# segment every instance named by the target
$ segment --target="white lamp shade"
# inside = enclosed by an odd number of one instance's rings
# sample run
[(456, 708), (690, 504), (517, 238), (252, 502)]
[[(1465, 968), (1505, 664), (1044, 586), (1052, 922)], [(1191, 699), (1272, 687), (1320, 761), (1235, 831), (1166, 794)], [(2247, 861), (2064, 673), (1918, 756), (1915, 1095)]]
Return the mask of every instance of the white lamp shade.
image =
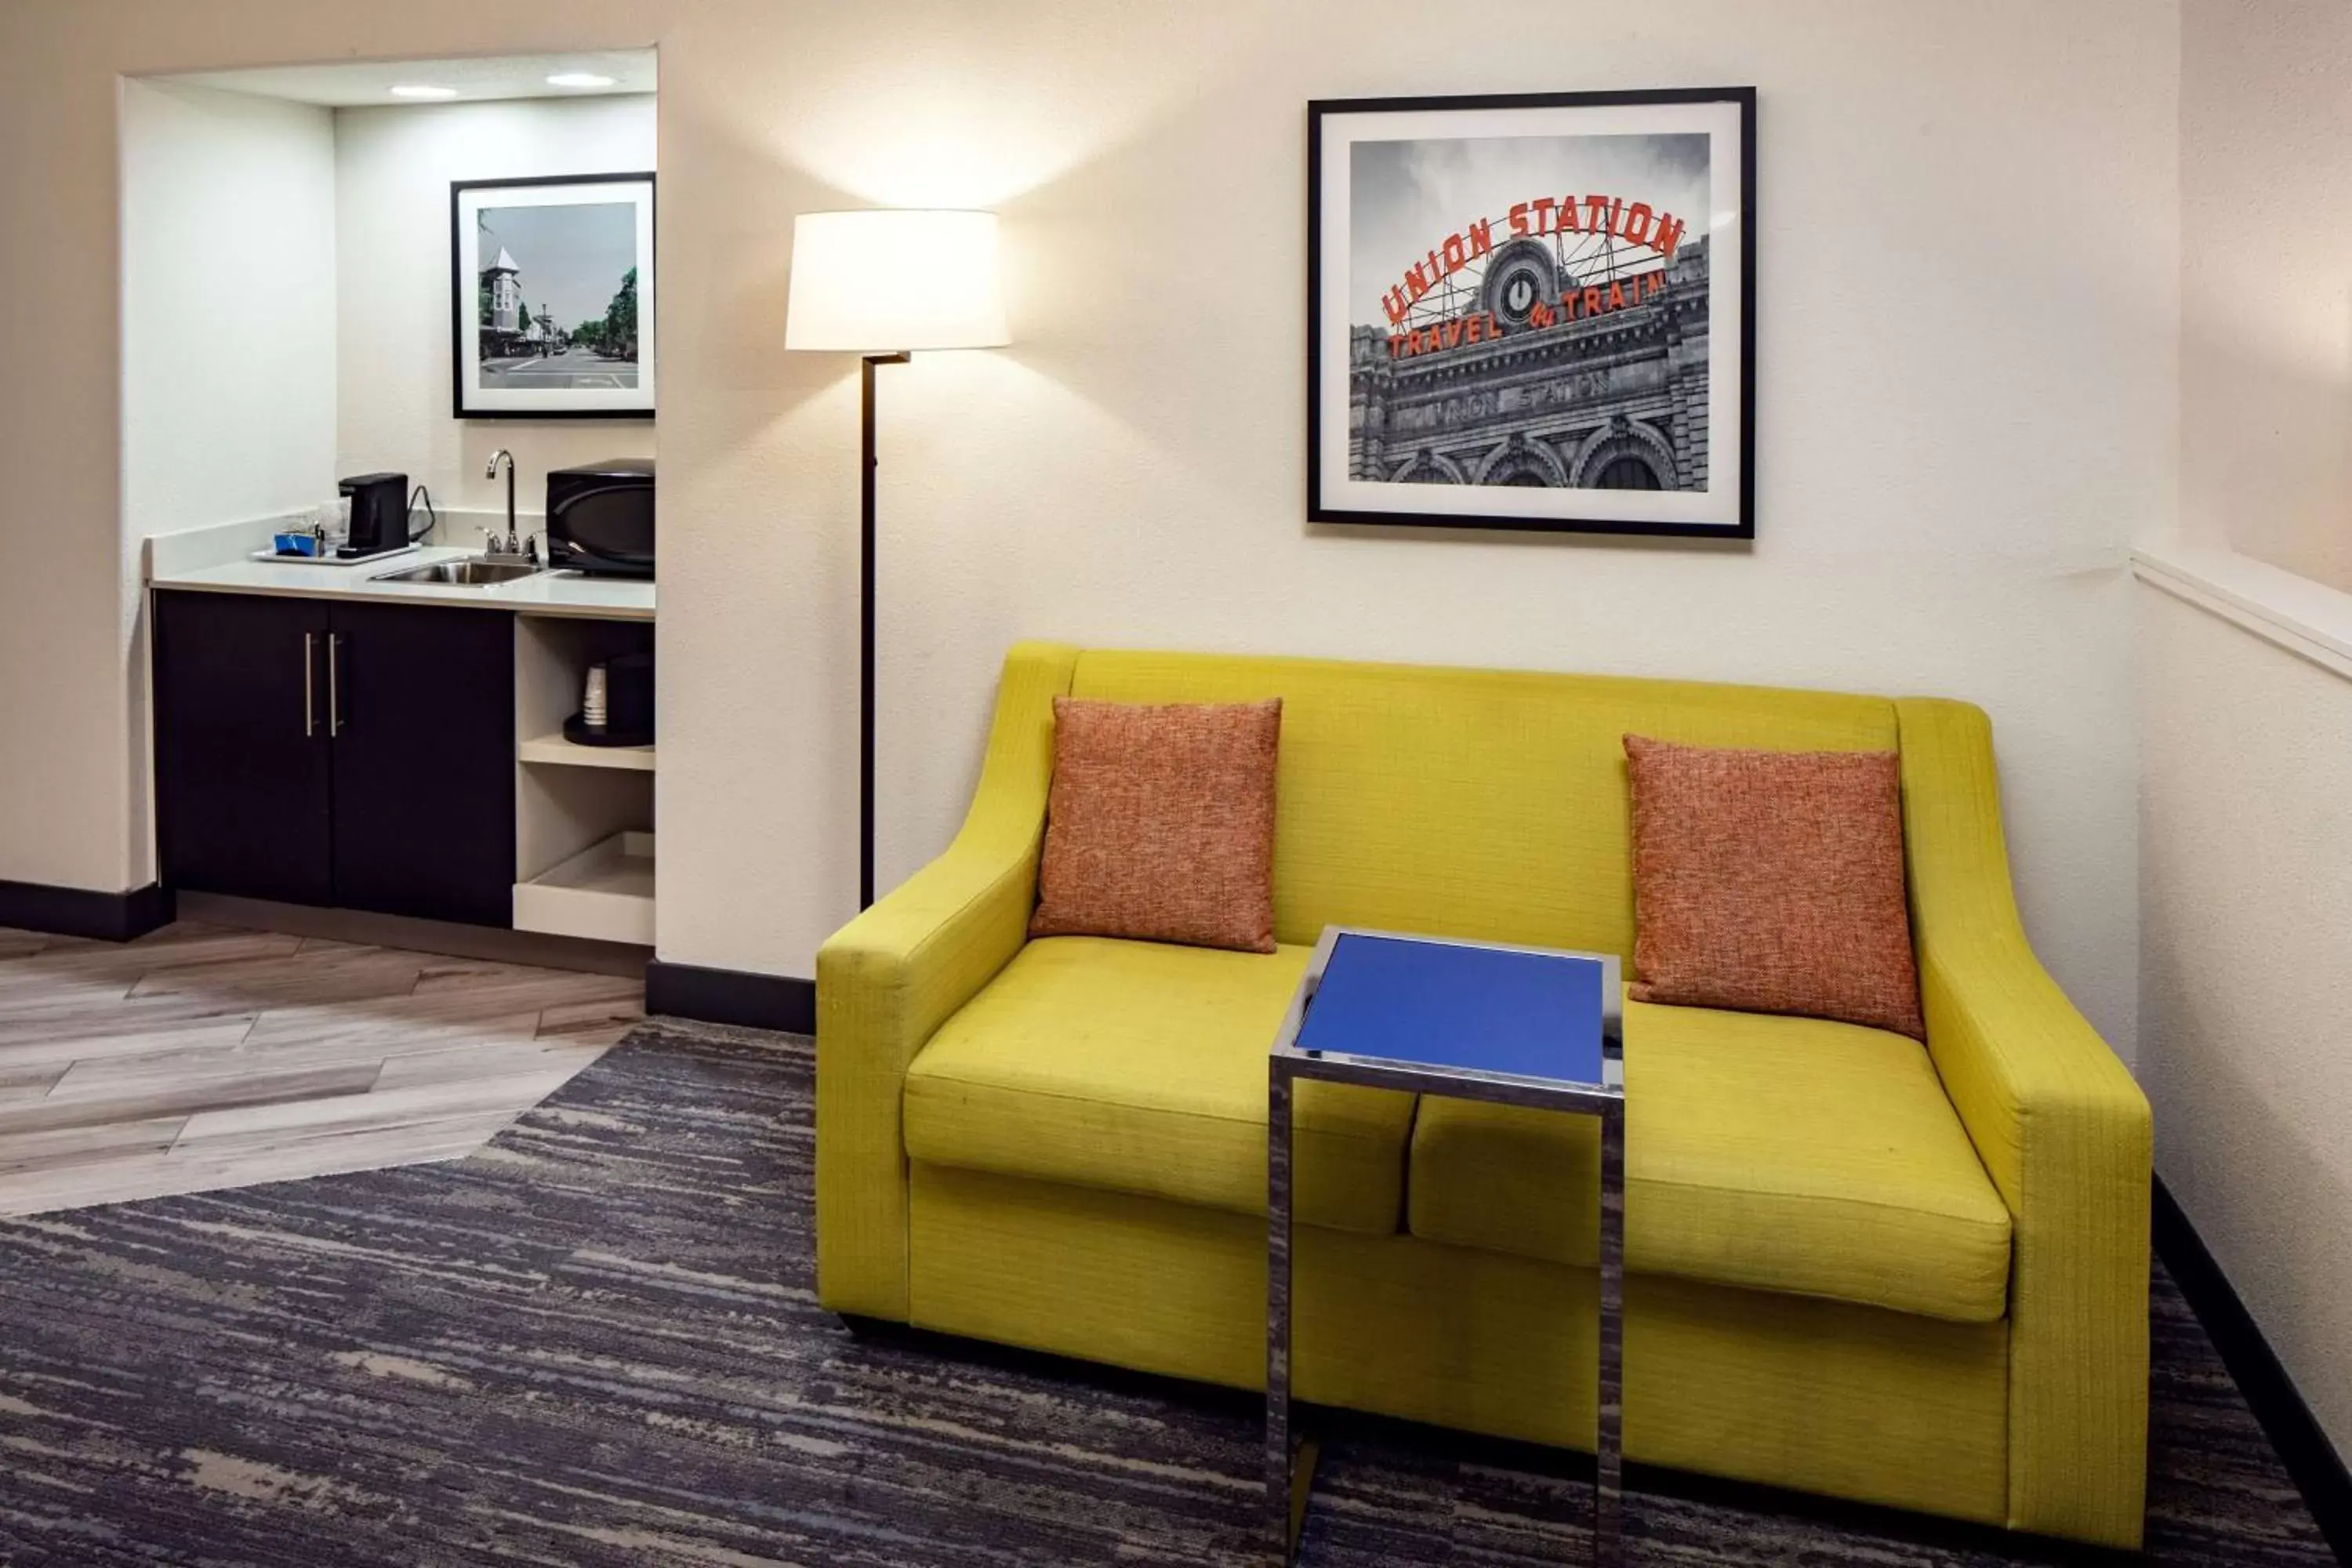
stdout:
[(785, 342), (786, 349), (872, 353), (999, 346), (1010, 342), (1002, 301), (996, 217), (992, 212), (887, 209), (805, 214), (795, 218)]

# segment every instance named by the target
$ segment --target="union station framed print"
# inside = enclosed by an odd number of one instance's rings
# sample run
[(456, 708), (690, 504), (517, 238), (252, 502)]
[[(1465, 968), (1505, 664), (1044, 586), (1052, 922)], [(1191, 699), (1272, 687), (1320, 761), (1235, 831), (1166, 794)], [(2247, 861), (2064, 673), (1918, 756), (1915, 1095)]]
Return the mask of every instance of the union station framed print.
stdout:
[(1314, 521), (1751, 539), (1754, 535), (1753, 414), (1755, 91), (1727, 89), (1319, 101), (1309, 103), (1309, 519)]

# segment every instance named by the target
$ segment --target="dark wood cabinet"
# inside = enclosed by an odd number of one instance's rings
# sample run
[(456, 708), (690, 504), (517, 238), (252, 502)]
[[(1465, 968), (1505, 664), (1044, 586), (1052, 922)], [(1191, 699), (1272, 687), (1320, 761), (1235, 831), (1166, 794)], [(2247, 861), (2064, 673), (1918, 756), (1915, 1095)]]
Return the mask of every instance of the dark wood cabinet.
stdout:
[(159, 844), (165, 882), (176, 888), (491, 925), (510, 924), (515, 858), (513, 619), (501, 611), (163, 591), (155, 595), (155, 747)]
[(343, 907), (478, 924), (509, 924), (516, 868), (514, 636), (510, 615), (482, 610), (362, 603), (333, 605), (330, 653), (336, 670), (332, 846), (336, 902)]
[(326, 604), (305, 599), (159, 593), (153, 626), (154, 768), (159, 845), (166, 883), (191, 889), (305, 904), (331, 903), (331, 754), (324, 684), (329, 616)]

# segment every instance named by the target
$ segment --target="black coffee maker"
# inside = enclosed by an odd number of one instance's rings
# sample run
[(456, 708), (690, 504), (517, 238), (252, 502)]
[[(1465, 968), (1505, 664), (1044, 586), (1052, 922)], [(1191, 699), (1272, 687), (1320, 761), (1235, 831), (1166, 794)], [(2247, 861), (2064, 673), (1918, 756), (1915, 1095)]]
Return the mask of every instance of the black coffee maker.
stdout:
[(405, 474), (380, 473), (341, 479), (339, 482), (340, 493), (350, 500), (350, 517), (347, 542), (337, 552), (340, 557), (355, 559), (403, 549), (408, 545), (408, 482)]

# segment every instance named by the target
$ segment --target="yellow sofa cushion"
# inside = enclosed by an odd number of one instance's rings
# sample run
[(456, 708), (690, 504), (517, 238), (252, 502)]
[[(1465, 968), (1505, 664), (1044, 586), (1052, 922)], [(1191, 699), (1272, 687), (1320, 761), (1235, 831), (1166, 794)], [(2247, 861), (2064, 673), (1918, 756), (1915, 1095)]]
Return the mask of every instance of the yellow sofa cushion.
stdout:
[[(1844, 1023), (1628, 1003), (1625, 1016), (1627, 1107), (1627, 1268), (1633, 1271), (1854, 1302), (1954, 1321), (1990, 1321), (2005, 1313), (2011, 1216), (1980, 1163), (1925, 1050), (1904, 1037)], [(1592, 1119), (1429, 1097), (1422, 1097), (1411, 1152), (1410, 1230), (1430, 1239), (1581, 1265), (1594, 1260), (1597, 1227), (1598, 1132)]]
[[(909, 1157), (940, 1165), (1072, 1184), (1257, 1215), (1265, 1212), (1267, 1051), (1312, 950), (1292, 946), (1265, 955), (1097, 938), (1051, 938), (1029, 942), (1001, 973), (942, 1026), (908, 1068), (903, 1096), (905, 1142)], [(1304, 1223), (1385, 1235), (1398, 1230), (1413, 1096), (1352, 1086), (1303, 1083), (1295, 1100), (1296, 1215)]]

